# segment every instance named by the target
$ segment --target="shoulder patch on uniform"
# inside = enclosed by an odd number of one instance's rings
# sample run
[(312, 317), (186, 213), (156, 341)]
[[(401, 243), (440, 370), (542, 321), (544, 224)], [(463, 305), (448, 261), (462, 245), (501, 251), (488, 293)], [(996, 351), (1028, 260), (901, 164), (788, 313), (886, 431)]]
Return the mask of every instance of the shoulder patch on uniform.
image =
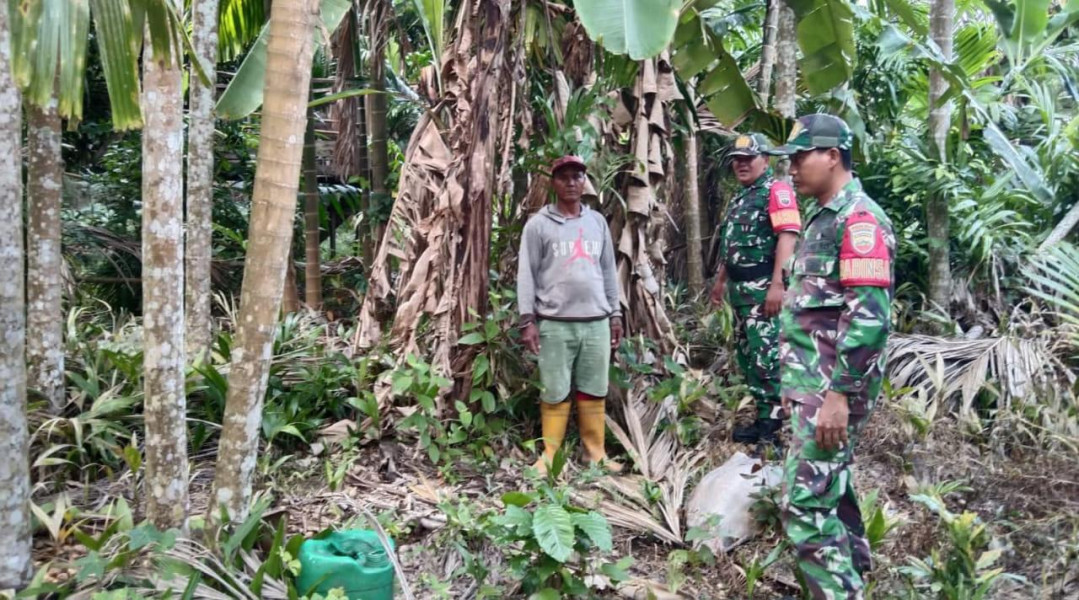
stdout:
[(771, 186), (769, 192), (769, 213), (774, 232), (791, 231), (799, 231), (801, 227), (800, 215), (798, 211), (797, 200), (794, 192), (790, 185), (782, 181), (776, 181)]
[(871, 212), (864, 210), (856, 210), (850, 214), (846, 220), (843, 238), (840, 248), (840, 282), (844, 287), (859, 286), (890, 287), (892, 282), (890, 257), (882, 229), (877, 219)]

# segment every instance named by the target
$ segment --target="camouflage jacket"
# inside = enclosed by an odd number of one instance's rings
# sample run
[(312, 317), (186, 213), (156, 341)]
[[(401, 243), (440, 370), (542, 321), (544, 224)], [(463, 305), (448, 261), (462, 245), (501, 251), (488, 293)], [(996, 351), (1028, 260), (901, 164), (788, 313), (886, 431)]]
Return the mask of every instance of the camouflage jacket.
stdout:
[(790, 283), (781, 317), (781, 354), (783, 395), (793, 400), (819, 406), (828, 390), (847, 394), (851, 414), (864, 414), (872, 408), (881, 389), (886, 359), (886, 343), (890, 328), (890, 307), (893, 291), (893, 265), (896, 243), (891, 222), (880, 207), (865, 194), (859, 181), (855, 178), (825, 207), (816, 203), (809, 211), (803, 241), (796, 253)]
[[(719, 256), (720, 264), (727, 268), (729, 300), (733, 306), (762, 303), (771, 279), (778, 233), (786, 231), (798, 232), (802, 227), (795, 193), (787, 183), (775, 179), (772, 169), (768, 168), (760, 178), (732, 199), (720, 231)], [(740, 272), (750, 277), (738, 277)]]

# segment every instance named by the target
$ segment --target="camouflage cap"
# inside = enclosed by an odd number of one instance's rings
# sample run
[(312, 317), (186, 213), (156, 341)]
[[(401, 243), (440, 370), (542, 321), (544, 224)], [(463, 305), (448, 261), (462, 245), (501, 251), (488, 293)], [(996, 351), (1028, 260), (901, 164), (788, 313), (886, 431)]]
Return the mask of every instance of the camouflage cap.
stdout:
[(837, 117), (826, 114), (814, 114), (801, 117), (796, 121), (785, 144), (770, 151), (773, 155), (789, 155), (809, 150), (833, 148), (850, 149), (853, 141), (853, 134), (845, 122)]
[(729, 151), (727, 156), (746, 156), (750, 157), (757, 156), (768, 153), (771, 145), (765, 136), (759, 133), (749, 133), (751, 134), (740, 135), (736, 138)]

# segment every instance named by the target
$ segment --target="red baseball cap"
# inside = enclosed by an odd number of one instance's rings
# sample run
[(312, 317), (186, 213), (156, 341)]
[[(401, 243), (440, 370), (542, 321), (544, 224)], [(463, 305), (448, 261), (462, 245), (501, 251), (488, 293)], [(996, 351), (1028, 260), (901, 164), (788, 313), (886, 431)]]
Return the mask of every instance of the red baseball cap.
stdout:
[(566, 155), (557, 159), (552, 163), (551, 170), (551, 174), (553, 175), (562, 168), (573, 166), (579, 167), (583, 171), (587, 171), (587, 166), (581, 157), (573, 155)]

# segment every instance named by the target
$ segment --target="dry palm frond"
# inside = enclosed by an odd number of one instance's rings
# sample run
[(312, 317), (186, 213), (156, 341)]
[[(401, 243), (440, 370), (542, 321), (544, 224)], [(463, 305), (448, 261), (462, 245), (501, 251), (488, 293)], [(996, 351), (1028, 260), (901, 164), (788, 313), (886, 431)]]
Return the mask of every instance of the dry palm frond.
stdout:
[[(641, 476), (631, 476), (605, 479), (601, 485), (610, 498), (599, 503), (599, 509), (613, 525), (640, 532), (652, 534), (666, 542), (679, 545), (683, 543), (685, 533), (682, 520), (682, 509), (689, 480), (704, 457), (702, 453), (685, 453), (679, 456), (671, 465), (660, 481)], [(649, 497), (648, 489), (659, 491), (657, 496)]]
[(942, 338), (923, 335), (894, 335), (889, 341), (889, 376), (894, 388), (908, 388), (938, 399), (958, 397), (962, 413), (970, 412), (978, 394), (986, 390), (995, 395), (1001, 408), (1011, 408), (1014, 403), (1024, 403), (1032, 399), (1067, 394), (1076, 377), (1056, 356), (1053, 332), (1047, 332), (1035, 337), (1008, 335), (979, 339)]
[(678, 416), (673, 396), (657, 403), (647, 398), (646, 392), (649, 382), (645, 379), (639, 379), (626, 396), (622, 412), (624, 425), (608, 416), (607, 423), (643, 475), (606, 479), (601, 485), (610, 498), (600, 503), (600, 509), (614, 525), (654, 535), (669, 543), (681, 544), (684, 536), (682, 517), (682, 510), (689, 481), (696, 472), (696, 468), (704, 457), (703, 453), (690, 452), (681, 446), (673, 429), (666, 424), (676, 421)]
[(639, 380), (626, 396), (626, 400), (622, 407), (624, 427), (608, 414), (607, 423), (612, 432), (630, 455), (640, 472), (647, 478), (655, 480), (660, 479), (672, 462), (678, 442), (675, 435), (661, 423), (665, 420), (673, 421), (676, 416), (673, 398), (660, 403), (649, 400), (646, 393), (647, 381)]

